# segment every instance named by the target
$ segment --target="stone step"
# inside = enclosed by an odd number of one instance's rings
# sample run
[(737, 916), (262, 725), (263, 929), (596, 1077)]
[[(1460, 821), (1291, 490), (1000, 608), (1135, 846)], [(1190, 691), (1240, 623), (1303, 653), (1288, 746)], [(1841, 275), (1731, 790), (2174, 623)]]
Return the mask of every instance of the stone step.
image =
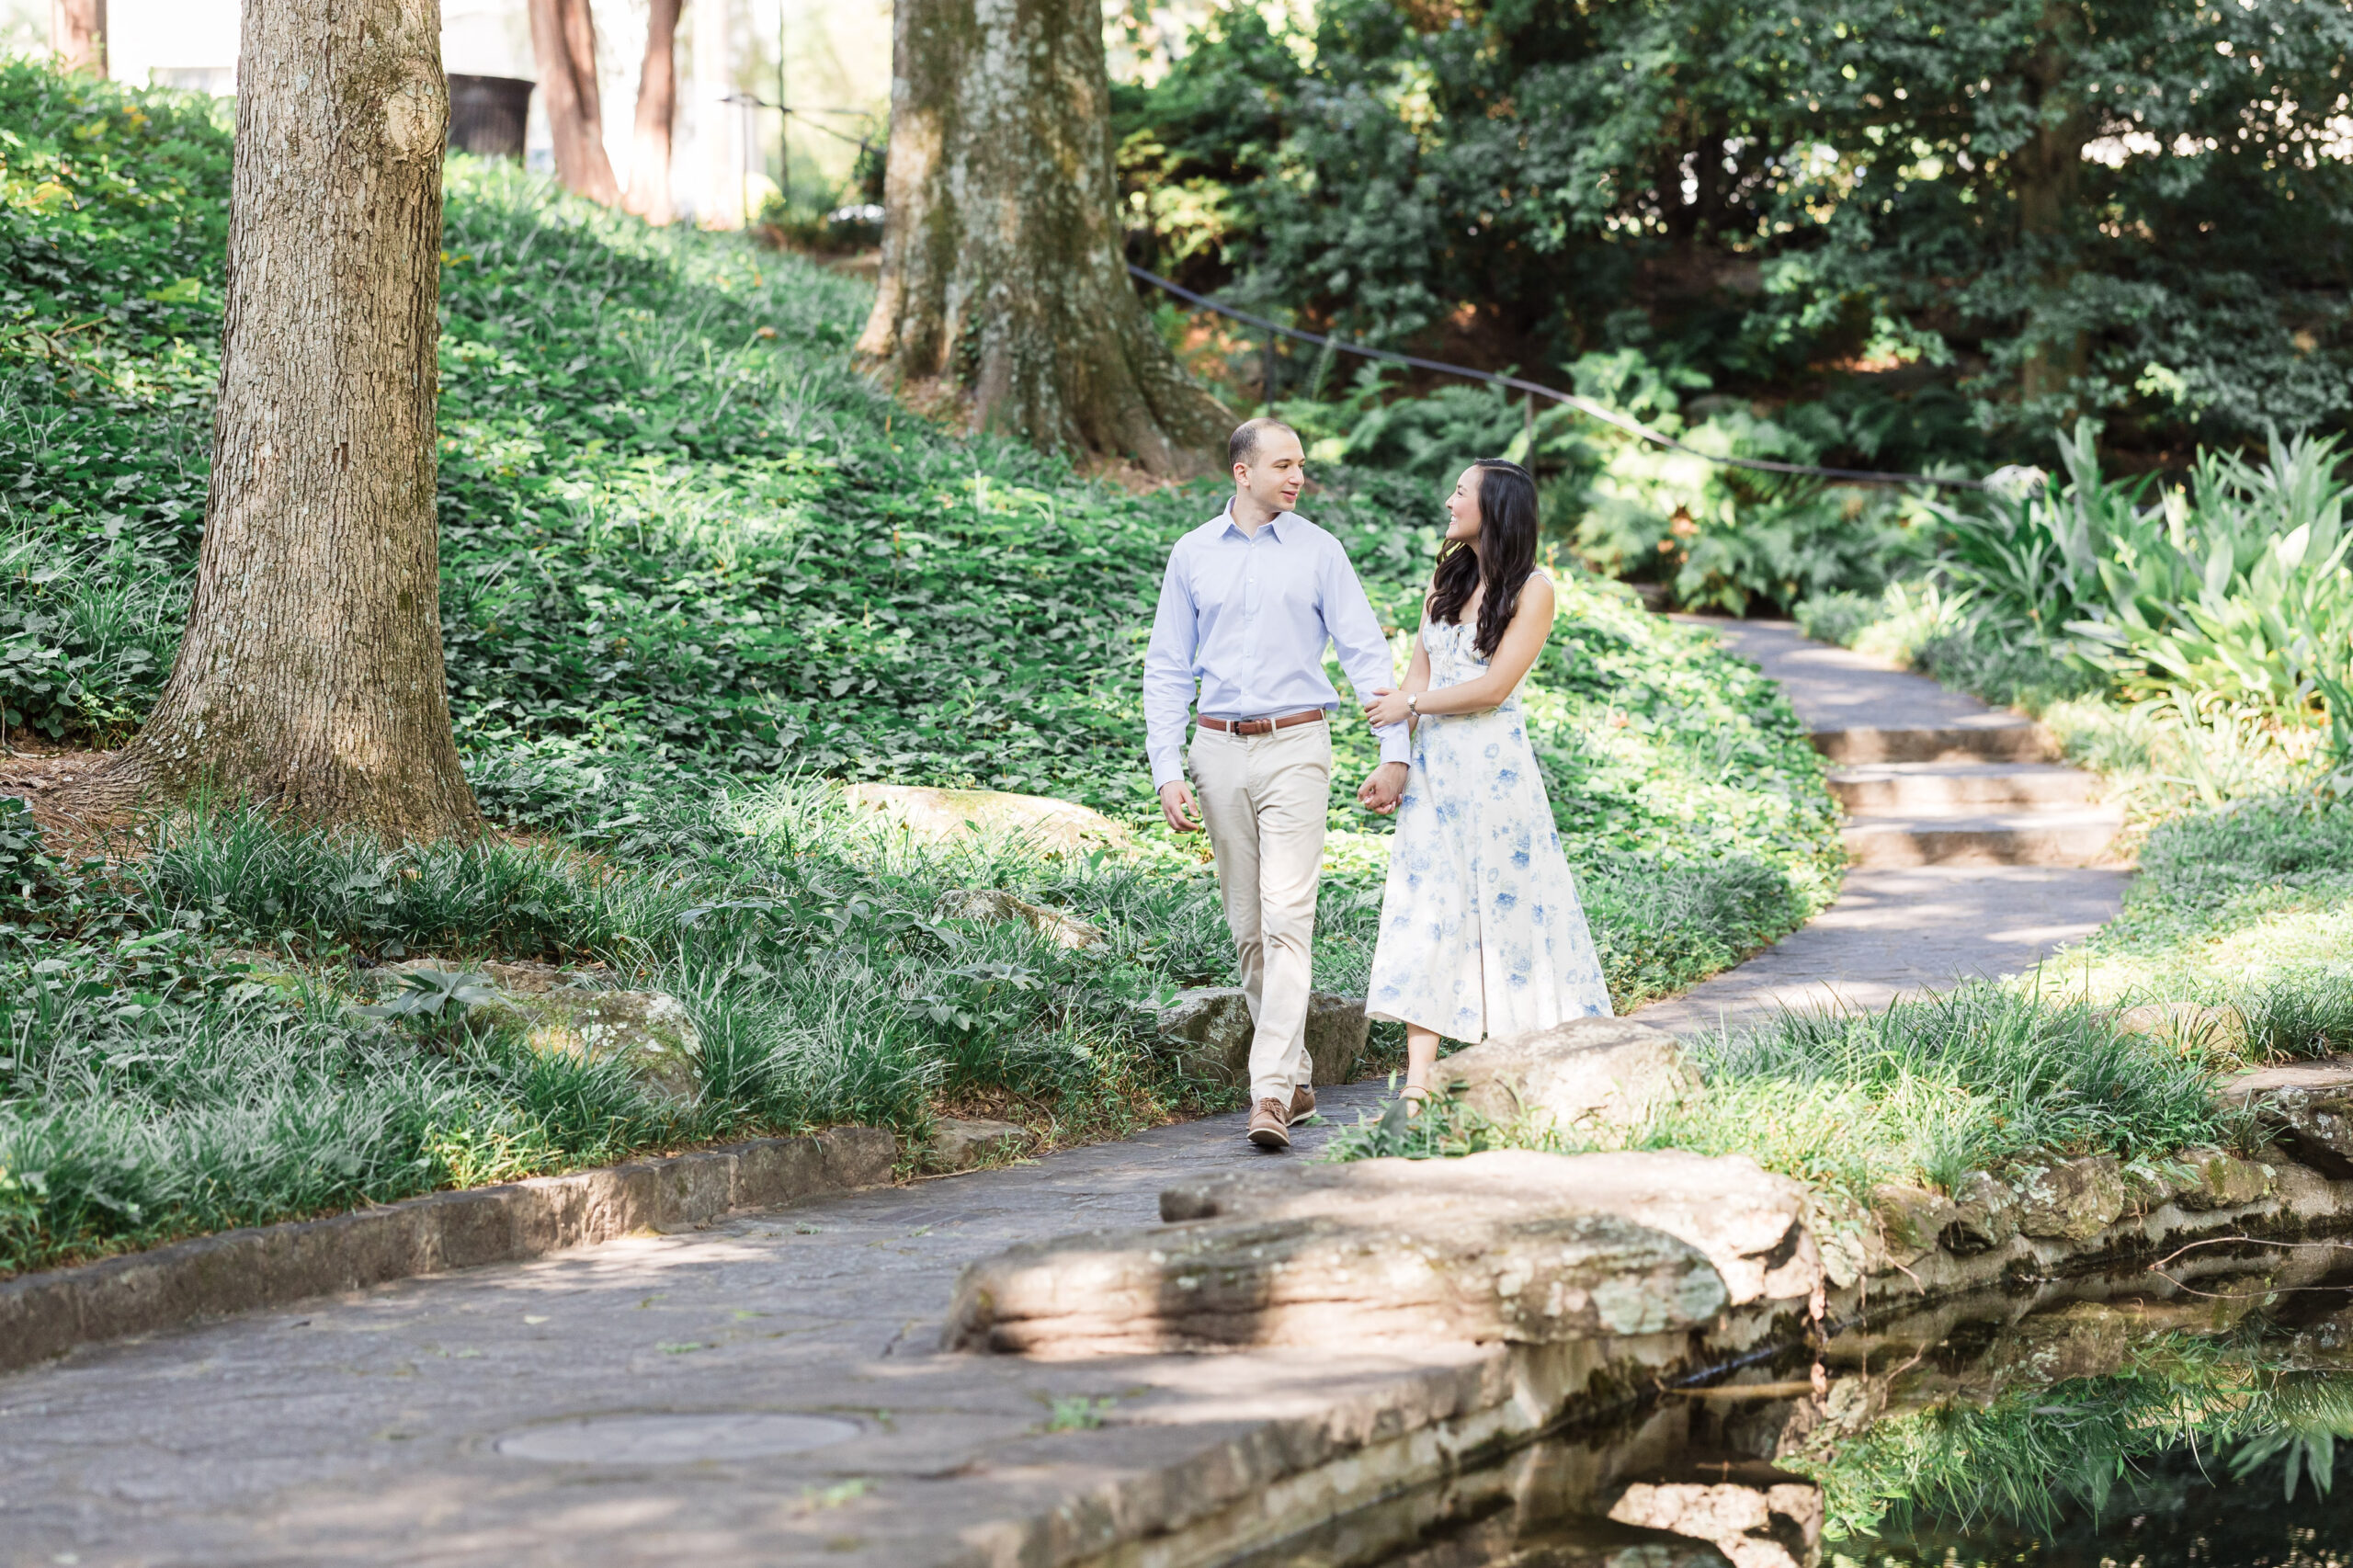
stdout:
[(1843, 834), (1852, 864), (1869, 867), (1938, 865), (2039, 866), (2092, 866), (2105, 863), (2122, 824), (2121, 812), (2110, 807), (1984, 813), (1979, 815), (1890, 813), (1851, 819)]
[(1846, 765), (1985, 761), (2043, 762), (2054, 759), (2059, 752), (2052, 736), (2038, 722), (2015, 714), (1989, 714), (1984, 722), (1915, 728), (1860, 727), (1813, 731), (1810, 737), (1816, 749), (1831, 761)]
[(2093, 774), (2048, 763), (1944, 762), (1868, 764), (1837, 769), (1829, 778), (1832, 790), (1850, 814), (1979, 812), (1989, 809), (2084, 806), (2096, 801), (2099, 783)]

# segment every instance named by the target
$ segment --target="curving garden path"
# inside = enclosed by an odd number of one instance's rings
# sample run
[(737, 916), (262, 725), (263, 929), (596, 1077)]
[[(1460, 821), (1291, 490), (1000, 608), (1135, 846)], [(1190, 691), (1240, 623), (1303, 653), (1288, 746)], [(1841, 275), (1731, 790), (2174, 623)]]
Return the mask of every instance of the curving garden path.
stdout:
[(1881, 1008), (1901, 995), (2023, 971), (2116, 915), (2130, 871), (2113, 858), (2120, 816), (2096, 803), (2096, 779), (2053, 763), (2051, 737), (2035, 722), (1853, 652), (1807, 640), (1790, 623), (1687, 619), (1709, 627), (1781, 686), (1833, 767), (1833, 785), (1850, 812), (1847, 843), (1856, 858), (1836, 903), (1770, 949), (1677, 997), (1640, 1010), (1642, 1021), (1684, 1034), (1755, 1025), (1788, 1008)]
[[(935, 1349), (960, 1267), (1010, 1244), (1095, 1227), (1151, 1223), (1164, 1186), (1244, 1159), (1239, 1117), (1221, 1117), (971, 1176), (828, 1198), (676, 1235), (642, 1235), (551, 1257), (429, 1277), (134, 1340), (98, 1345), (0, 1381), (0, 1565), (262, 1564), (1016, 1563), (1048, 1562), (1183, 1512), (1189, 1497), (1222, 1485), (1276, 1508), (1284, 1457), (1381, 1429), (1396, 1413), (1457, 1399), (1480, 1358), (1461, 1346), (1408, 1354), (1263, 1352), (1052, 1363)], [(1769, 626), (1724, 631), (1788, 687), (1826, 747), (1919, 748), (1903, 734), (1974, 735), (1920, 760), (1852, 763), (1840, 780), (1883, 854), (1923, 862), (1859, 868), (1838, 904), (1773, 949), (1643, 1018), (1688, 1030), (1824, 998), (1857, 1006), (2025, 965), (2113, 913), (2124, 873), (2112, 867), (2060, 866), (2031, 820), (2041, 790), (2065, 813), (2075, 783), (2017, 756), (2039, 744), (2019, 721)], [(1349, 1122), (1380, 1097), (1370, 1083), (1328, 1091), (1326, 1111)]]

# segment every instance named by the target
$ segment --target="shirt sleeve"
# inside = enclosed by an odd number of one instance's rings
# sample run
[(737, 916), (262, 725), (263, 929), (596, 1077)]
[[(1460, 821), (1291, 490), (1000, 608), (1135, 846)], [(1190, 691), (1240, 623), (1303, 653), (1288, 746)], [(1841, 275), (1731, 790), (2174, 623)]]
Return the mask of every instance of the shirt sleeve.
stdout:
[[(1398, 684), (1389, 645), (1343, 547), (1335, 540), (1327, 551), (1322, 594), (1326, 628), (1358, 702), (1369, 701), (1377, 689), (1395, 689)], [(1411, 734), (1407, 725), (1402, 722), (1375, 728), (1382, 763), (1409, 761)]]
[(1182, 751), (1185, 726), (1197, 691), (1193, 663), (1198, 645), (1198, 621), (1184, 562), (1187, 544), (1182, 539), (1173, 550), (1165, 574), (1144, 663), (1143, 699), (1148, 757), (1155, 790), (1183, 778)]

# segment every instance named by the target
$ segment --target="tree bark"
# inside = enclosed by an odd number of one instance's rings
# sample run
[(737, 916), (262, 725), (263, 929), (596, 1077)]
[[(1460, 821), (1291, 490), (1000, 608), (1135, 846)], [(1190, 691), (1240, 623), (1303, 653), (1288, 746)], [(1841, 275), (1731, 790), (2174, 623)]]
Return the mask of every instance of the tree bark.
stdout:
[(436, 495), (440, 177), (449, 112), (437, 0), (279, 0), (243, 6), (223, 344), (206, 523), (186, 631), (172, 675), (143, 730), (64, 805), (69, 812), (105, 812), (210, 787), (324, 824), (364, 824), (391, 838), (425, 839), (472, 830), (480, 821), (452, 740), (440, 635)]
[(1042, 446), (1126, 456), (1155, 474), (1187, 474), (1220, 469), (1232, 415), (1186, 376), (1156, 333), (1123, 268), (1108, 115), (1108, 88), (1099, 0), (900, 0), (894, 12), (893, 83), (880, 292), (858, 348), (873, 367), (908, 381), (947, 378), (969, 398), (973, 425), (1017, 434)]
[(57, 62), (64, 69), (86, 73), (104, 79), (108, 74), (106, 41), (108, 19), (106, 0), (51, 0), (51, 47)]
[(2021, 242), (2037, 274), (2036, 308), (2030, 312), (2027, 329), (2035, 335), (2021, 365), (2020, 394), (2028, 402), (2068, 394), (2086, 369), (2088, 346), (2082, 332), (2053, 333), (2040, 327), (2032, 317), (2061, 301), (2075, 272), (2068, 251), (2077, 214), (2083, 150), (2092, 120), (2071, 78), (2071, 65), (2081, 34), (2080, 17), (2065, 0), (2052, 0), (2040, 17), (2038, 47), (2024, 67), (2029, 102), (2037, 116), (2035, 131), (2016, 153), (2014, 190)]
[(636, 105), (632, 157), (625, 209), (657, 224), (669, 224), (676, 217), (669, 180), (676, 105), (675, 39), (680, 6), (679, 0), (651, 0), (648, 32)]
[(608, 206), (618, 204), (621, 196), (603, 142), (600, 98), (596, 62), (594, 22), (588, 0), (529, 0), (529, 15), (543, 105), (550, 125), (559, 180), (567, 189)]

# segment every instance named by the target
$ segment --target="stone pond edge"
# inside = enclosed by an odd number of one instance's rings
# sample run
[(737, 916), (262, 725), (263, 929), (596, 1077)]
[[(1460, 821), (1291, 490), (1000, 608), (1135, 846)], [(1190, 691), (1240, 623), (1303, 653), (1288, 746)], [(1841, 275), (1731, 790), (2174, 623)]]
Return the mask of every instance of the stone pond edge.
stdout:
[(109, 1259), (0, 1280), (0, 1372), (21, 1369), (91, 1343), (167, 1330), (206, 1320), (447, 1270), (531, 1259), (647, 1230), (665, 1231), (703, 1226), (736, 1210), (756, 1210), (890, 1182), (897, 1153), (896, 1138), (885, 1130), (843, 1126), (803, 1137), (766, 1139), (569, 1174), (425, 1196), (335, 1216), (221, 1233)]
[[(1107, 1480), (1029, 1517), (996, 1519), (964, 1531), (966, 1551), (946, 1561), (958, 1568), (1209, 1568), (1458, 1471), (1586, 1414), (1601, 1415), (1645, 1385), (1658, 1387), (1764, 1353), (1796, 1348), (1814, 1333), (1806, 1301), (1781, 1298), (1729, 1309), (1711, 1329), (1537, 1344), (1455, 1345), (1447, 1364), (1401, 1369), (1398, 1376), (1296, 1415), (1256, 1421), (1169, 1463)], [(2336, 1181), (2293, 1164), (2274, 1168), (2275, 1186), (2256, 1202), (2198, 1211), (2165, 1202), (2077, 1240), (2018, 1237), (1971, 1256), (1937, 1253), (1826, 1289), (1824, 1326), (1842, 1326), (1880, 1312), (1912, 1312), (1986, 1290), (2033, 1295), (2198, 1241), (2300, 1239), (2353, 1232), (2353, 1180)], [(2186, 1261), (2176, 1267), (2191, 1276), (2220, 1264)]]

